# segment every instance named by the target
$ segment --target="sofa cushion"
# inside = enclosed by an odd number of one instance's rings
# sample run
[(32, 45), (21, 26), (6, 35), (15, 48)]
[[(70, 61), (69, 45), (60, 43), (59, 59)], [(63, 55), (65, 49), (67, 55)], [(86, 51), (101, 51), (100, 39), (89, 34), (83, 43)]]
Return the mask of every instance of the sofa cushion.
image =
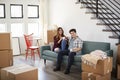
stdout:
[[(44, 50), (43, 53), (44, 56), (51, 56), (49, 57), (57, 58), (58, 53), (56, 53), (52, 51), (48, 50)], [(77, 55), (74, 57), (74, 61), (81, 62), (81, 55)], [(68, 59), (68, 56), (64, 56), (63, 59), (66, 59), (64, 60)]]
[(52, 57), (57, 58), (57, 53), (54, 52), (49, 50), (44, 50), (43, 53), (43, 55)]

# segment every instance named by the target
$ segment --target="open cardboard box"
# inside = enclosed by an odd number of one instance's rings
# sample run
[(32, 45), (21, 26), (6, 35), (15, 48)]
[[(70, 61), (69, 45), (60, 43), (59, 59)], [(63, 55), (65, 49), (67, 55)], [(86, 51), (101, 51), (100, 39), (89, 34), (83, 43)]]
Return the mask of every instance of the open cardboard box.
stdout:
[(109, 73), (105, 75), (100, 75), (92, 73), (84, 72), (82, 72), (82, 80), (111, 80), (111, 73)]
[(107, 59), (101, 60), (98, 61), (96, 67), (93, 67), (89, 65), (82, 62), (82, 71), (86, 72), (95, 73), (100, 75), (104, 75), (111, 72), (112, 71), (112, 67), (113, 59), (112, 57), (108, 57)]

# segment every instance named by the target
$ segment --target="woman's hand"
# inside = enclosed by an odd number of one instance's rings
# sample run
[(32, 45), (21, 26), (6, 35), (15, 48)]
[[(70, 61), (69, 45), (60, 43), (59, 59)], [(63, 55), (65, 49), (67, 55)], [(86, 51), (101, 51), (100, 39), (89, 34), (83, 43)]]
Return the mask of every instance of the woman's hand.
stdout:
[(61, 36), (58, 42), (59, 44), (61, 42), (62, 38)]

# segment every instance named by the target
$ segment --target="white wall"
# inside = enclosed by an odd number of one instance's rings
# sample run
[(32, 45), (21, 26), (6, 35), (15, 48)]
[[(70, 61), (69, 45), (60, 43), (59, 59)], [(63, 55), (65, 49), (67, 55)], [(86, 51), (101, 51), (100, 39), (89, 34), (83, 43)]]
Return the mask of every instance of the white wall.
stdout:
[[(23, 23), (24, 28), (24, 30), (25, 28), (24, 33), (27, 33), (27, 30), (28, 22), (40, 22), (40, 19), (28, 19), (27, 16), (27, 5), (40, 5), (40, 0), (0, 0), (0, 4), (1, 3), (5, 4), (5, 7), (6, 11), (5, 9), (6, 13), (6, 18), (4, 19), (0, 19), (0, 23), (5, 23), (7, 28), (8, 33), (10, 31), (10, 27), (11, 23), (18, 22), (19, 23)], [(10, 16), (10, 4), (22, 4), (23, 6), (23, 18), (21, 19), (11, 19)], [(25, 53), (26, 46), (25, 41), (22, 35), (20, 38), (20, 43), (21, 53)]]
[[(102, 31), (103, 27), (104, 29), (107, 27), (103, 26), (98, 26), (95, 24), (99, 21), (95, 20), (92, 20), (91, 18), (92, 14), (85, 14), (86, 9), (80, 9), (81, 4), (76, 4), (74, 3), (78, 0), (74, 1), (76, 0), (49, 0), (49, 7), (48, 5), (49, 11), (49, 28), (53, 27), (51, 25), (55, 24), (59, 26), (63, 27), (64, 31), (65, 31), (66, 35), (69, 35), (69, 29), (74, 28), (76, 28), (79, 36), (80, 36), (80, 38), (84, 40), (95, 41), (105, 42), (109, 42), (111, 43), (111, 47), (114, 51), (114, 59), (116, 56), (116, 47), (115, 43), (119, 42), (118, 41), (118, 40), (108, 38), (108, 36), (110, 36), (113, 34), (109, 32), (104, 32)], [(114, 61), (115, 63), (115, 58)]]

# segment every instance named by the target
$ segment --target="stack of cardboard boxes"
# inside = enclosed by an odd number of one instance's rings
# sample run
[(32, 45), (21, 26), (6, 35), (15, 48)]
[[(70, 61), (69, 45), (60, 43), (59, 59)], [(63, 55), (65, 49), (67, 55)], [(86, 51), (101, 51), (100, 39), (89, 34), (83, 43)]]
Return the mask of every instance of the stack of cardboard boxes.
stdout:
[(34, 67), (24, 64), (18, 65), (13, 66), (13, 51), (11, 45), (12, 47), (11, 42), (11, 33), (0, 33), (0, 80), (38, 80), (38, 69)]
[(118, 46), (117, 59), (117, 79), (120, 79), (120, 43)]
[(109, 57), (103, 60), (99, 60), (96, 65), (96, 67), (94, 67), (82, 62), (82, 72), (83, 70), (82, 75), (82, 80), (111, 80), (111, 74), (112, 68), (113, 58), (111, 57)]
[[(11, 45), (11, 34), (9, 33), (0, 33), (0, 69), (6, 67), (14, 65), (13, 64), (13, 51)], [(0, 72), (0, 74), (1, 74), (1, 73)]]

